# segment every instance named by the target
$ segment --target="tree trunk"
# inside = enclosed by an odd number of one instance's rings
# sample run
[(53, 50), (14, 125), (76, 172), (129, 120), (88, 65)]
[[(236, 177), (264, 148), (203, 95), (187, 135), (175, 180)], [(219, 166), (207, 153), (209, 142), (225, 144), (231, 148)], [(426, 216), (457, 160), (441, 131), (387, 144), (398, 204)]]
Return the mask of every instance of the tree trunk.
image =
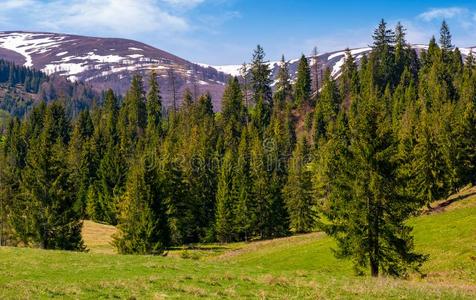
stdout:
[(378, 277), (379, 273), (378, 262), (376, 259), (372, 259), (372, 257), (370, 260), (371, 274), (372, 277)]

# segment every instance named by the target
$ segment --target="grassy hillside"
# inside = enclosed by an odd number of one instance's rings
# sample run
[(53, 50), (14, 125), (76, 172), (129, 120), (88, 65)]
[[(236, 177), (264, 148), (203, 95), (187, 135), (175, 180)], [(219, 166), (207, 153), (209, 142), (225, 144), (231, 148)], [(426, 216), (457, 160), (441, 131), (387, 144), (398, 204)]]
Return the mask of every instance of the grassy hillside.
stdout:
[(476, 295), (476, 197), (472, 196), (410, 221), (415, 227), (415, 241), (418, 249), (431, 255), (423, 269), (424, 277), (415, 274), (408, 280), (381, 278), (357, 277), (353, 275), (351, 263), (335, 259), (330, 249), (333, 245), (332, 240), (323, 234), (318, 233), (260, 242), (223, 245), (205, 245), (196, 249), (178, 249), (169, 252), (167, 257), (113, 255), (112, 249), (100, 236), (110, 236), (114, 231), (113, 227), (86, 222), (84, 236), (91, 253), (77, 253), (31, 249), (0, 248), (0, 298), (124, 298), (128, 297), (161, 299), (178, 298), (257, 298), (286, 299), (353, 298), (357, 299), (386, 298), (427, 299), (443, 298), (448, 299), (474, 299)]

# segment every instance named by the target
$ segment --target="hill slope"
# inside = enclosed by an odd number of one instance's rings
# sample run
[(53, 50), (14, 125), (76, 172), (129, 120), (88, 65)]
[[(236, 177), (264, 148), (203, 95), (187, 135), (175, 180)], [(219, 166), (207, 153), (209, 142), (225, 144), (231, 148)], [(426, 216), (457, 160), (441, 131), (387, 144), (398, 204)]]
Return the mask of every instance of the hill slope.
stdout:
[[(319, 78), (322, 78), (323, 71), (327, 68), (329, 68), (333, 77), (338, 78), (341, 73), (341, 67), (343, 66), (345, 59), (345, 50), (341, 50), (318, 54), (316, 61), (316, 56), (307, 56), (307, 58), (311, 67), (317, 63), (318, 67), (317, 69)], [(209, 67), (211, 67), (221, 72), (235, 76), (239, 75), (242, 65), (214, 65)], [(368, 55), (371, 51), (371, 47), (363, 47), (361, 48), (355, 48), (350, 50), (352, 55), (358, 64), (364, 55)], [(296, 80), (299, 59), (293, 59), (288, 61), (289, 63), (289, 69), (291, 80)], [(272, 78), (276, 80), (279, 70), (280, 62), (276, 61), (269, 61), (269, 65), (272, 72)], [(458, 48), (461, 52), (463, 59), (472, 51), (476, 51), (476, 47), (467, 47), (465, 48)], [(411, 46), (419, 53), (422, 50), (427, 50), (429, 46), (425, 45), (415, 44)], [(208, 65), (200, 64), (204, 67)]]
[[(475, 299), (476, 292), (476, 196), (470, 196), (451, 205), (440, 212), (424, 215), (410, 221), (415, 227), (416, 248), (431, 255), (423, 270), (426, 276), (422, 278), (415, 273), (409, 280), (386, 278), (355, 277), (350, 262), (335, 259), (330, 249), (334, 244), (331, 239), (320, 233), (246, 244), (209, 245), (198, 250), (174, 250), (168, 257), (132, 256), (9, 248), (0, 248), (0, 295), (1, 299), (38, 297), (49, 298), (68, 298), (133, 297), (162, 299), (167, 298), (278, 298), (282, 299), (351, 298), (360, 299), (364, 298), (449, 299)], [(179, 257), (194, 257), (199, 259), (184, 259)], [(171, 255), (178, 251), (180, 255)]]
[[(53, 33), (11, 31), (7, 32), (0, 32), (0, 57), (13, 62), (17, 64), (43, 71), (49, 75), (55, 74), (65, 77), (72, 81), (83, 81), (89, 83), (98, 90), (111, 88), (122, 95), (128, 88), (133, 74), (140, 74), (146, 77), (152, 69), (157, 72), (159, 84), (161, 85), (163, 98), (170, 103), (174, 88), (178, 97), (187, 86), (195, 93), (203, 93), (208, 90), (215, 99), (220, 99), (228, 76), (212, 68), (205, 68), (157, 48), (132, 40), (113, 38), (102, 38)], [(214, 105), (220, 105), (218, 100)]]

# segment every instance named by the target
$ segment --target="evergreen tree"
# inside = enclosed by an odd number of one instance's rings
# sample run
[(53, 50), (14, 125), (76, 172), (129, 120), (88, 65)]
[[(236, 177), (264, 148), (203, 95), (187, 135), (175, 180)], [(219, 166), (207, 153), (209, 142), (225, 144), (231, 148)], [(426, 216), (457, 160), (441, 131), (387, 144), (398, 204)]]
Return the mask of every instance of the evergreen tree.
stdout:
[(239, 83), (237, 78), (233, 76), (229, 81), (223, 95), (222, 102), (222, 114), (224, 123), (223, 125), (225, 133), (225, 143), (229, 148), (233, 149), (237, 147), (241, 134), (241, 130), (245, 122), (246, 118), (246, 113), (245, 108), (243, 104), (243, 97)]
[(166, 212), (167, 208), (163, 198), (162, 199), (159, 177), (155, 160), (155, 155), (147, 153), (134, 165), (129, 174), (126, 190), (119, 203), (120, 210), (118, 227), (119, 231), (114, 240), (114, 244), (120, 253), (127, 254), (131, 253), (144, 254), (161, 254), (170, 244), (170, 231)]
[(127, 93), (123, 104), (121, 108), (118, 125), (120, 129), (121, 149), (124, 154), (128, 156), (132, 155), (132, 153), (139, 138), (143, 135), (147, 122), (147, 115), (146, 104), (142, 82), (142, 78), (138, 75), (134, 75), (132, 80), (130, 88)]
[(319, 100), (316, 105), (316, 108), (314, 114), (314, 142), (316, 147), (319, 146), (319, 142), (321, 139), (326, 137), (328, 125), (334, 120), (339, 110), (340, 102), (340, 97), (338, 89), (336, 82), (332, 79), (329, 68), (328, 70), (327, 68), (322, 85), (322, 89)]
[(234, 219), (235, 195), (233, 183), (234, 172), (233, 154), (229, 149), (225, 154), (221, 168), (221, 171), (219, 176), (216, 203), (216, 229), (217, 239), (221, 242), (229, 242), (233, 240), (234, 232), (234, 228), (233, 223)]
[(112, 145), (108, 145), (102, 159), (100, 160), (97, 172), (97, 179), (92, 184), (95, 186), (90, 187), (91, 191), (88, 191), (88, 195), (92, 195), (87, 200), (87, 214), (93, 221), (102, 222), (114, 225), (117, 223), (117, 214), (116, 209), (117, 199), (123, 192), (127, 172), (128, 168), (124, 159), (119, 150), (119, 146)]
[(75, 125), (68, 149), (68, 167), (71, 171), (71, 181), (77, 183), (73, 186), (76, 199), (75, 204), (75, 208), (81, 216), (85, 216), (85, 210), (87, 199), (87, 193), (89, 186), (92, 182), (94, 180), (97, 169), (95, 157), (95, 149), (91, 145), (91, 140), (94, 130), (93, 124), (88, 109), (80, 112), (79, 117)]
[(265, 54), (263, 49), (259, 44), (254, 51), (250, 70), (252, 77), (251, 84), (254, 96), (255, 101), (261, 98), (264, 103), (272, 106), (272, 93), (270, 85), (271, 81), (270, 77), (271, 71), (268, 65), (265, 60)]
[(310, 69), (306, 56), (302, 55), (299, 61), (297, 71), (297, 75), (296, 82), (294, 86), (295, 102), (298, 107), (305, 104), (309, 104), (311, 95), (311, 85), (312, 81), (311, 78)]
[(315, 214), (312, 193), (312, 187), (310, 169), (307, 167), (310, 162), (310, 154), (308, 145), (305, 138), (301, 138), (296, 146), (289, 164), (289, 173), (286, 184), (283, 191), (290, 219), (291, 228), (294, 232), (299, 233), (309, 232), (314, 229), (315, 221)]
[(25, 242), (37, 243), (45, 249), (83, 250), (84, 246), (81, 236), (82, 223), (78, 213), (73, 209), (75, 199), (72, 188), (74, 183), (70, 181), (70, 174), (65, 159), (65, 149), (66, 143), (69, 139), (69, 121), (66, 116), (64, 107), (58, 103), (53, 103), (47, 109), (45, 119), (45, 127), (38, 139), (33, 141), (27, 157), (27, 164), (23, 173), (21, 185), (22, 194), (22, 203), (24, 210), (22, 214), (16, 216), (16, 223), (21, 225), (21, 230), (28, 230), (24, 237), (29, 237)]
[(452, 41), (452, 37), (450, 32), (449, 27), (445, 20), (444, 20), (441, 25), (440, 32), (440, 41), (439, 39), (441, 50), (442, 48), (443, 52), (447, 52), (451, 50), (453, 48)]
[(395, 34), (392, 30), (387, 28), (387, 23), (382, 19), (373, 35), (373, 43), (369, 61), (373, 72), (373, 79), (375, 83), (382, 91), (389, 84), (392, 88), (398, 79), (399, 81), (399, 76), (395, 76), (395, 43)]
[(416, 199), (420, 200), (421, 205), (429, 205), (429, 203), (446, 195), (445, 187), (446, 167), (445, 161), (441, 159), (443, 156), (442, 150), (439, 146), (438, 141), (438, 135), (433, 127), (431, 126), (432, 122), (431, 114), (425, 111), (420, 116), (420, 123), (417, 128), (416, 133), (416, 137), (417, 143), (413, 149), (414, 165), (412, 166), (415, 173), (415, 177), (413, 183), (416, 187), (412, 189), (416, 191)]
[(103, 114), (105, 120), (105, 124), (101, 126), (104, 128), (104, 131), (109, 144), (116, 144), (118, 141), (117, 124), (118, 120), (119, 106), (118, 101), (116, 97), (110, 88), (105, 95), (105, 101), (104, 105)]
[(350, 50), (346, 48), (345, 56), (345, 60), (341, 70), (340, 83), (339, 81), (340, 96), (345, 106), (350, 107), (351, 99), (357, 96), (359, 89), (358, 69)]
[(290, 76), (289, 71), (289, 63), (285, 59), (283, 54), (280, 62), (279, 71), (277, 76), (277, 80), (276, 87), (274, 94), (274, 102), (282, 111), (287, 103), (291, 102), (292, 98), (292, 89)]
[(387, 28), (387, 24), (384, 19), (382, 19), (379, 24), (377, 28), (374, 30), (373, 39), (373, 46), (374, 50), (381, 51), (387, 51), (389, 47), (393, 45), (395, 41), (395, 34), (392, 30)]
[(390, 118), (383, 106), (385, 102), (379, 102), (375, 96), (364, 100), (360, 98), (350, 115), (350, 150), (345, 167), (337, 171), (333, 178), (329, 178), (331, 185), (336, 187), (329, 195), (330, 206), (334, 209), (326, 215), (332, 224), (324, 227), (327, 233), (337, 239), (338, 247), (337, 253), (338, 257), (350, 257), (354, 262), (354, 266), (358, 272), (362, 272), (362, 268), (370, 267), (371, 276), (377, 276), (381, 273), (397, 276), (406, 275), (409, 269), (418, 268), (425, 259), (423, 255), (418, 254), (413, 251), (413, 240), (411, 234), (411, 228), (405, 222), (418, 206), (412, 203), (410, 197), (403, 193), (395, 176), (397, 166), (392, 158), (394, 154), (394, 145), (390, 123)]
[(265, 155), (263, 147), (263, 143), (256, 129), (252, 129), (250, 133), (250, 177), (252, 185), (251, 188), (251, 198), (254, 199), (253, 210), (255, 223), (253, 227), (257, 236), (260, 238), (266, 238), (271, 236), (272, 232), (272, 228), (270, 228), (272, 199), (271, 190), (271, 182), (270, 180), (268, 166), (265, 159)]
[(146, 103), (147, 117), (147, 129), (150, 135), (156, 135), (160, 134), (161, 125), (162, 109), (162, 99), (160, 93), (159, 87), (156, 78), (157, 76), (154, 70), (150, 75), (149, 84), (149, 89), (147, 95)]
[(248, 129), (245, 127), (242, 133), (238, 149), (236, 165), (236, 169), (234, 181), (233, 181), (236, 200), (236, 204), (234, 212), (235, 217), (234, 220), (234, 225), (235, 231), (239, 240), (247, 240), (251, 237), (252, 227), (256, 221), (254, 217), (250, 186), (251, 188), (250, 169), (249, 142)]
[(251, 115), (253, 123), (259, 130), (261, 134), (264, 132), (264, 128), (268, 125), (273, 105), (272, 97), (271, 82), (270, 76), (271, 72), (268, 65), (265, 61), (265, 54), (263, 49), (259, 44), (254, 52), (250, 70), (251, 76), (251, 86), (255, 103), (255, 106)]

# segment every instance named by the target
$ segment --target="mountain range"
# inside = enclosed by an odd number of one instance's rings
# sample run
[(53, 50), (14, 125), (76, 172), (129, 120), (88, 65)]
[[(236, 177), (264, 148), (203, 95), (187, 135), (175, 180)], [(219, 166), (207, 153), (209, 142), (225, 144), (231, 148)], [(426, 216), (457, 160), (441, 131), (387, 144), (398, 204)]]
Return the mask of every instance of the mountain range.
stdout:
[[(117, 38), (103, 38), (54, 33), (14, 31), (0, 32), (0, 58), (28, 67), (43, 71), (49, 75), (62, 76), (73, 82), (80, 81), (89, 84), (98, 91), (111, 87), (116, 93), (124, 94), (127, 89), (134, 74), (148, 76), (153, 69), (156, 73), (166, 105), (172, 105), (174, 99), (179, 103), (184, 89), (189, 88), (195, 96), (208, 91), (212, 96), (215, 109), (220, 109), (220, 101), (224, 88), (229, 76), (236, 76), (240, 74), (241, 65), (229, 65), (217, 66), (191, 62), (162, 50), (137, 41)], [(340, 70), (345, 58), (345, 51), (341, 50), (308, 57), (311, 66), (317, 62), (319, 74), (326, 68), (330, 68), (332, 76), (336, 78), (340, 75)], [(363, 55), (371, 51), (370, 47), (351, 49), (352, 54), (358, 62)], [(289, 67), (291, 79), (295, 78), (299, 59), (289, 60)], [(280, 63), (276, 61), (270, 61), (269, 65), (272, 71), (272, 80), (276, 78)], [(470, 52), (472, 48), (460, 48), (464, 57)], [(418, 50), (425, 49), (426, 45), (412, 45)]]

